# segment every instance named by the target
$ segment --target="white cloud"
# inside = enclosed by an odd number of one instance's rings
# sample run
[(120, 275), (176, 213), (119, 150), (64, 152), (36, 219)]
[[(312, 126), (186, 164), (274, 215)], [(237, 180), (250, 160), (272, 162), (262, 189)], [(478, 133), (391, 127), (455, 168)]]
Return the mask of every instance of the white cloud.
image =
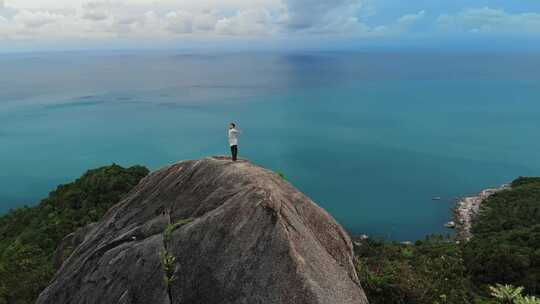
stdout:
[(108, 19), (109, 16), (107, 10), (108, 10), (105, 3), (101, 2), (89, 2), (82, 5), (82, 18), (85, 19), (99, 21), (103, 20)]
[(219, 18), (215, 15), (210, 13), (202, 13), (194, 16), (194, 22), (195, 28), (199, 31), (206, 31), (210, 32), (215, 30), (216, 23), (217, 23)]
[(108, 19), (108, 15), (104, 12), (94, 11), (88, 11), (83, 14), (83, 19), (95, 20), (98, 21)]
[(118, 37), (139, 38), (180, 39), (184, 37), (210, 39), (220, 36), (294, 37), (305, 35), (347, 36), (360, 38), (369, 37), (392, 37), (400, 35), (439, 35), (443, 33), (521, 33), (540, 33), (540, 13), (511, 14), (502, 10), (487, 8), (467, 9), (455, 14), (442, 14), (437, 19), (429, 18), (424, 10), (404, 15), (387, 24), (375, 24), (368, 22), (372, 16), (377, 14), (375, 0), (169, 0), (0, 0), (0, 39), (32, 39), (36, 40), (61, 39), (113, 38)]
[(46, 11), (39, 11), (35, 12), (24, 10), (17, 13), (13, 18), (15, 22), (23, 25), (27, 28), (38, 28), (48, 24), (53, 23), (65, 17), (62, 15), (53, 13)]
[(284, 19), (288, 28), (293, 30), (302, 31), (314, 31), (319, 32), (325, 29), (330, 30), (335, 28), (336, 26), (341, 27), (343, 26), (348, 27), (358, 22), (357, 17), (360, 11), (367, 2), (366, 0), (335, 0), (331, 1), (323, 0), (284, 0), (284, 4), (286, 8)]
[(166, 20), (167, 24), (166, 28), (172, 32), (180, 34), (185, 33), (193, 33), (193, 15), (190, 13), (179, 11), (177, 12), (169, 12), (166, 16)]
[(529, 34), (540, 33), (540, 14), (536, 13), (530, 13), (512, 14), (500, 9), (492, 9), (488, 7), (463, 10), (457, 14), (452, 15), (446, 14), (440, 15), (437, 20), (437, 24), (440, 29), (449, 32), (489, 33), (494, 34)]
[(0, 15), (0, 39), (8, 34), (8, 27), (9, 25), (8, 20)]
[(213, 36), (218, 35), (238, 35), (267, 34), (275, 31), (271, 15), (282, 8), (281, 0), (189, 0), (181, 2), (174, 0), (41, 0), (8, 0), (14, 14), (13, 18), (3, 16), (3, 37), (14, 38), (27, 38), (31, 36), (36, 39), (102, 37), (128, 36), (135, 37), (175, 37), (179, 35), (192, 34)]
[(351, 17), (346, 20), (339, 21), (337, 18), (335, 24), (331, 25), (336, 32), (349, 33), (359, 37), (394, 37), (409, 31), (413, 26), (425, 18), (426, 12), (423, 10), (417, 13), (411, 14), (406, 14), (397, 19), (393, 22), (382, 25), (369, 26), (361, 22), (357, 18)]
[[(6, 0), (16, 11), (17, 18), (7, 18), (10, 25), (7, 35), (17, 39), (21, 32), (21, 26), (25, 29), (24, 37), (30, 34), (37, 39), (83, 37), (111, 37), (128, 35), (134, 37), (176, 37), (180, 35), (199, 35), (203, 36), (228, 35), (264, 36), (281, 34), (288, 35), (293, 32), (314, 33), (364, 32), (369, 31), (369, 27), (359, 21), (358, 17), (365, 4), (373, 0), (337, 0), (333, 1), (321, 0), (188, 0), (184, 1), (168, 0)], [(366, 7), (366, 15), (373, 14), (373, 7)]]
[(251, 9), (242, 11), (231, 17), (223, 18), (218, 21), (215, 27), (218, 34), (235, 35), (265, 35), (274, 33), (277, 29), (277, 25), (268, 11), (264, 9)]
[(417, 22), (425, 17), (425, 11), (423, 10), (415, 14), (408, 14), (404, 15), (398, 19), (398, 23), (403, 26), (409, 26)]

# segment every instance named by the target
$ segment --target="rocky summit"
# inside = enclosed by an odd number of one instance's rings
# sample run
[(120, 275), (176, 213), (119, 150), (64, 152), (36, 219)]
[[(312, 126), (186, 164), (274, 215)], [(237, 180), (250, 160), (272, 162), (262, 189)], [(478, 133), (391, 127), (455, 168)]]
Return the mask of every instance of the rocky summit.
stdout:
[(59, 268), (52, 282), (41, 294), (37, 304), (58, 304), (62, 303), (85, 304), (127, 303), (140, 304), (180, 303), (223, 304), (231, 303), (360, 304), (368, 303), (355, 273), (351, 240), (347, 234), (330, 215), (277, 174), (244, 160), (235, 163), (224, 157), (211, 157), (199, 160), (183, 161), (157, 171), (147, 176), (120, 202), (110, 209), (101, 221), (66, 238), (66, 243), (59, 247), (71, 252), (66, 259), (58, 258)]

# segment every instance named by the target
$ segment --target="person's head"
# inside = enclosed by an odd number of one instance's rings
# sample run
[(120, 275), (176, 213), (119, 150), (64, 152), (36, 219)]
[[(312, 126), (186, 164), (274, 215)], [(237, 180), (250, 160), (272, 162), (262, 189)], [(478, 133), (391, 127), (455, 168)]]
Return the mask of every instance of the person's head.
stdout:
[(236, 127), (236, 124), (232, 122), (229, 124), (229, 129), (232, 129)]

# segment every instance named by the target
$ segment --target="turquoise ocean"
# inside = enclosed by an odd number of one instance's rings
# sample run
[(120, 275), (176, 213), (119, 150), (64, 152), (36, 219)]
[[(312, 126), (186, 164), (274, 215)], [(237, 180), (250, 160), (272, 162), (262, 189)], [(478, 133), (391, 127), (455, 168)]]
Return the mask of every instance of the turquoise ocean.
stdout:
[(452, 233), (442, 226), (450, 217), (456, 198), (509, 182), (518, 176), (540, 175), (540, 56), (532, 53), (505, 53), (370, 50), (351, 52), (275, 52), (199, 53), (164, 51), (77, 52), (9, 54), (0, 55), (0, 213), (12, 208), (36, 204), (58, 185), (72, 180), (91, 168), (115, 163), (125, 166), (140, 164), (155, 169), (181, 160), (228, 153), (226, 130), (228, 122), (235, 121), (243, 131), (239, 146), (240, 156), (276, 171), (283, 172), (291, 182), (329, 212), (350, 232), (401, 240), (415, 240), (431, 233)]

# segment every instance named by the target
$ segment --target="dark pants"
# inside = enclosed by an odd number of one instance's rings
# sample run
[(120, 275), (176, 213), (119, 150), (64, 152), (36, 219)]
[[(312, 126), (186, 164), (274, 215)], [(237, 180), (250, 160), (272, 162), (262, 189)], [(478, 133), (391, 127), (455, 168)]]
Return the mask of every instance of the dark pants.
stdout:
[(237, 160), (238, 150), (238, 146), (236, 145), (234, 145), (230, 147), (231, 149), (232, 156), (232, 160), (235, 161)]

